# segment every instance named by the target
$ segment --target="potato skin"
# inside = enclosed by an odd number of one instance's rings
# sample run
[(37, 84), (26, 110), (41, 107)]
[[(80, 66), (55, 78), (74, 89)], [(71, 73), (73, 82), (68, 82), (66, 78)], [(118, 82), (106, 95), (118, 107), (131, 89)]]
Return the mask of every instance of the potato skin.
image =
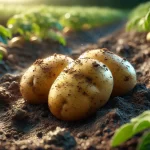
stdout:
[(95, 59), (103, 63), (109, 68), (112, 73), (114, 80), (114, 85), (112, 93), (112, 96), (117, 96), (125, 94), (131, 90), (132, 89), (133, 89), (137, 82), (136, 78), (136, 74), (135, 70), (131, 64), (125, 59), (117, 55), (105, 48), (101, 49), (97, 49), (88, 51), (82, 54), (79, 58), (90, 58)]
[(48, 103), (50, 110), (54, 116), (62, 120), (73, 121), (73, 120), (77, 120), (88, 117), (90, 115), (94, 113), (102, 106), (107, 102), (111, 94), (113, 86), (113, 78), (111, 73), (107, 67), (104, 64), (93, 59), (79, 59), (71, 63), (62, 71), (53, 84), (50, 90), (48, 98)]
[(24, 74), (21, 79), (20, 86), (20, 90), (22, 95), (27, 102), (32, 104), (47, 103), (48, 101), (48, 96), (49, 90), (54, 81), (60, 73), (69, 63), (73, 61), (70, 57), (64, 56), (65, 55), (54, 54), (54, 55), (44, 59), (39, 59), (34, 62), (32, 66), (29, 67), (29, 68)]

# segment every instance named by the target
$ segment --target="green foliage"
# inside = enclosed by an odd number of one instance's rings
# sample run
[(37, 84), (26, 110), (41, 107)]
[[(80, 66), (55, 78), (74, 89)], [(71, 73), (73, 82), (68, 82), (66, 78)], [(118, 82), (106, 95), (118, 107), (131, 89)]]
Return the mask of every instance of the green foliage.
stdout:
[(4, 17), (2, 16), (0, 16), (0, 21), (3, 21), (3, 19), (8, 19), (14, 15), (26, 12), (28, 12), (29, 9), (30, 10), (29, 13), (39, 12), (43, 14), (48, 14), (50, 15), (63, 25), (65, 28), (66, 26), (72, 29), (79, 30), (87, 26), (90, 28), (104, 25), (109, 24), (118, 20), (120, 20), (127, 16), (127, 13), (123, 11), (115, 9), (102, 7), (83, 7), (75, 6), (71, 7), (53, 6), (44, 6), (46, 5), (40, 6), (18, 6), (17, 4), (17, 7), (12, 5), (6, 7), (5, 5), (0, 5), (0, 10), (1, 14), (4, 14)]
[(145, 134), (143, 136), (139, 144), (138, 145), (137, 150), (149, 150), (150, 148), (150, 131)]
[[(30, 39), (32, 36), (36, 36), (42, 39), (46, 39), (51, 38), (49, 39), (55, 40), (59, 42), (64, 45), (65, 45), (65, 39), (60, 35), (59, 30), (60, 32), (63, 28), (59, 22), (47, 12), (43, 11), (43, 9), (39, 10), (41, 11), (34, 10), (30, 12), (25, 13), (18, 15), (16, 15), (8, 20), (7, 24), (9, 29), (10, 29), (13, 34), (19, 33), (21, 35), (26, 39)], [(63, 40), (61, 39), (63, 38)]]
[(136, 123), (143, 118), (149, 117), (150, 115), (150, 111), (146, 111), (144, 112), (140, 115), (136, 117), (131, 119), (131, 122)]
[(12, 36), (12, 35), (9, 29), (6, 28), (1, 25), (0, 26), (0, 42), (5, 43), (3, 44), (7, 44), (8, 37), (9, 38), (13, 37)]
[(3, 55), (4, 54), (0, 53), (0, 61), (3, 59)]
[(67, 9), (68, 11), (60, 18), (60, 22), (61, 22), (63, 26), (66, 26), (72, 29), (76, 30), (80, 30), (86, 28), (92, 28), (100, 26), (103, 26), (109, 24), (125, 17), (123, 12), (122, 12), (118, 10), (107, 8), (91, 7), (92, 8), (86, 7), (87, 8), (79, 7), (74, 7), (74, 9)]
[(113, 137), (112, 142), (113, 143), (111, 143), (113, 147), (117, 146), (124, 142), (130, 138), (131, 138), (133, 134), (132, 135), (133, 128), (133, 124), (131, 124), (129, 123), (124, 125), (118, 129)]
[[(17, 34), (15, 33), (22, 35), (25, 39), (29, 39), (32, 36), (36, 36), (42, 39), (49, 38), (59, 42), (65, 46), (66, 42), (64, 38), (61, 33), (62, 33), (63, 27), (67, 27), (71, 29), (72, 30), (79, 30), (92, 28), (100, 26), (103, 26), (124, 18), (125, 16), (125, 12), (118, 10), (109, 8), (91, 7), (80, 7), (76, 6), (72, 7), (52, 6), (25, 6), (17, 5), (17, 7), (14, 5), (4, 5), (0, 4), (0, 11), (2, 15), (0, 17), (0, 21), (5, 23), (8, 18), (9, 20), (7, 23), (9, 29), (11, 30), (12, 34)], [(6, 42), (5, 38), (3, 38), (3, 42), (7, 43)]]
[(106, 25), (118, 20), (123, 19), (124, 15), (124, 12), (117, 10), (108, 8), (90, 7), (64, 7), (56, 6), (58, 7), (50, 6), (37, 6), (39, 7), (34, 7), (28, 11), (24, 13), (18, 14), (10, 18), (7, 23), (8, 28), (10, 29), (13, 34), (18, 34), (22, 35), (25, 39), (29, 39), (30, 37), (35, 36), (39, 37), (41, 39), (51, 39), (55, 41), (57, 41), (64, 45), (66, 44), (66, 42), (62, 34), (63, 27), (67, 27), (71, 29), (72, 30), (79, 30), (92, 28), (94, 27)]
[(131, 119), (130, 123), (128, 123), (120, 127), (115, 133), (112, 139), (112, 144), (111, 142), (112, 147), (114, 147), (118, 146), (132, 137), (136, 134), (146, 129), (149, 129), (150, 127), (150, 111), (145, 111), (145, 112), (138, 116), (138, 117)]
[(141, 32), (146, 31), (150, 31), (150, 2), (145, 3), (140, 5), (131, 12), (128, 23), (127, 24), (127, 30), (133, 30)]

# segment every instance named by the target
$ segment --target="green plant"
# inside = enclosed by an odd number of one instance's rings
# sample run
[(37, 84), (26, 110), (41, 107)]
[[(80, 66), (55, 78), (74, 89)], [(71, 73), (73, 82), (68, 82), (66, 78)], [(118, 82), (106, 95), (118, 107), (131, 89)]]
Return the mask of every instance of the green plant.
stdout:
[(75, 6), (73, 7), (51, 6), (44, 6), (46, 5), (38, 6), (34, 6), (29, 7), (25, 6), (16, 6), (18, 7), (8, 5), (6, 10), (4, 5), (0, 4), (0, 12), (4, 12), (2, 16), (0, 16), (0, 20), (6, 23), (6, 19), (9, 19), (7, 23), (8, 27), (12, 33), (13, 34), (18, 34), (18, 33), (26, 39), (30, 39), (30, 37), (35, 36), (39, 37), (41, 39), (51, 39), (59, 42), (65, 46), (66, 42), (63, 35), (62, 34), (63, 27), (66, 27), (72, 30), (79, 30), (93, 28), (106, 25), (116, 21), (119, 20), (123, 19), (125, 16), (125, 12), (123, 11), (110, 8), (90, 7), (79, 7)]
[(149, 132), (144, 134), (142, 137), (142, 138), (137, 147), (137, 150), (149, 150), (150, 148), (150, 130)]
[(8, 37), (9, 38), (13, 37), (12, 36), (11, 31), (3, 26), (1, 24), (0, 26), (0, 42), (5, 43), (3, 44), (7, 44)]
[[(107, 8), (91, 7), (84, 7), (86, 8), (80, 7), (74, 7), (74, 9), (68, 9), (68, 12), (61, 16), (60, 21), (64, 27), (65, 26), (66, 26), (74, 30), (79, 30), (93, 28), (100, 26), (103, 26), (111, 23), (121, 19), (125, 17), (124, 12), (123, 12), (119, 10)], [(84, 12), (83, 10), (84, 8)]]
[[(121, 145), (121, 144), (129, 139), (138, 133), (146, 129), (149, 129), (150, 127), (150, 111), (146, 111), (144, 112), (140, 115), (139, 116), (134, 118), (130, 120), (130, 122), (124, 125), (123, 125), (117, 130), (116, 131), (112, 139), (111, 145), (113, 146), (111, 147), (115, 147)], [(143, 143), (139, 144), (142, 145), (142, 144)], [(140, 145), (139, 147), (141, 147)]]
[(1, 52), (0, 55), (0, 62), (3, 58), (3, 56)]
[(29, 12), (30, 14), (34, 11), (41, 13), (49, 14), (59, 22), (65, 27), (67, 26), (68, 27), (74, 30), (81, 30), (81, 29), (86, 27), (91, 28), (104, 25), (109, 24), (118, 20), (120, 20), (127, 16), (127, 13), (121, 10), (114, 9), (110, 8), (100, 7), (83, 7), (75, 6), (71, 7), (57, 6), (44, 6), (46, 5), (38, 6), (25, 6), (19, 5), (18, 4), (17, 9), (15, 5), (7, 5), (7, 7), (4, 5), (0, 4), (0, 11), (2, 15), (0, 17), (0, 21), (2, 22), (6, 22), (6, 20), (15, 15), (18, 14), (30, 11)]
[(47, 12), (43, 11), (43, 9), (39, 10), (41, 11), (34, 10), (30, 12), (25, 13), (18, 15), (16, 15), (8, 20), (7, 25), (9, 29), (10, 29), (13, 34), (17, 34), (18, 33), (26, 39), (28, 40), (29, 39), (33, 36), (36, 36), (42, 39), (51, 39), (59, 42), (64, 45), (66, 44), (64, 37), (61, 34), (61, 32), (63, 28), (60, 23)]
[(135, 8), (131, 13), (126, 27), (128, 31), (131, 30), (139, 31), (141, 32), (146, 31), (150, 31), (150, 2), (149, 2), (142, 4)]

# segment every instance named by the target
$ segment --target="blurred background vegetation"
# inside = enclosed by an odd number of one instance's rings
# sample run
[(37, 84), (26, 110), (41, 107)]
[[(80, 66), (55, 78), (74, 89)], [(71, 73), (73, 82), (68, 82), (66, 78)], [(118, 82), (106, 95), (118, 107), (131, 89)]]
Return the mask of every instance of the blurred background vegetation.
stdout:
[[(0, 0), (0, 14), (2, 14), (0, 17), (1, 28), (0, 29), (0, 35), (2, 43), (7, 43), (7, 39), (12, 37), (9, 35), (21, 35), (25, 39), (29, 40), (33, 35), (41, 39), (52, 39), (59, 42), (64, 45), (66, 44), (63, 34), (72, 31), (86, 30), (94, 28), (110, 25), (114, 23), (118, 23), (122, 21), (128, 20), (128, 30), (136, 29), (138, 31), (150, 31), (150, 2), (142, 3), (149, 0)], [(3, 27), (5, 25), (6, 29)], [(136, 7), (134, 10), (133, 7)], [(137, 7), (136, 6), (142, 4)]]
[(68, 6), (76, 5), (85, 6), (105, 6), (117, 8), (121, 8), (125, 9), (132, 8), (139, 4), (140, 3), (142, 3), (147, 1), (149, 0), (0, 0), (1, 3), (9, 4), (11, 1), (11, 5), (14, 4), (28, 4), (26, 5), (31, 4), (29, 5), (42, 4), (55, 5)]

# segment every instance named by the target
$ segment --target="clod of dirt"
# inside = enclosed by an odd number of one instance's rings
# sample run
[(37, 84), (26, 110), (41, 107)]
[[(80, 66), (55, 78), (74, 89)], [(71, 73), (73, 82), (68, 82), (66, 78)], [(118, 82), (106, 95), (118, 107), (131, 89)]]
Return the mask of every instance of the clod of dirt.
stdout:
[(76, 142), (74, 138), (69, 131), (68, 131), (58, 128), (57, 127), (55, 132), (50, 132), (48, 136), (46, 137), (45, 138), (45, 143), (50, 145), (52, 144), (58, 147), (60, 147), (66, 150), (70, 150), (72, 148), (76, 146)]
[(119, 45), (116, 49), (117, 54), (118, 54), (127, 58), (133, 53), (134, 47), (133, 47), (129, 45)]
[(7, 58), (10, 63), (17, 64), (18, 63), (17, 56), (16, 58), (13, 54), (9, 54)]
[(20, 120), (18, 121), (23, 120), (24, 120), (28, 118), (28, 114), (27, 111), (23, 110), (19, 108), (16, 108), (14, 111), (13, 117), (12, 115), (13, 120)]
[(77, 134), (77, 137), (83, 139), (88, 138), (88, 135), (86, 133), (82, 132), (81, 132)]
[(19, 81), (21, 77), (21, 75), (17, 75), (9, 74), (5, 74), (4, 76), (0, 78), (0, 84), (8, 81), (8, 82), (17, 81), (15, 80)]
[(38, 138), (42, 138), (43, 134), (42, 132), (38, 132), (37, 135)]
[(6, 88), (0, 87), (0, 103), (5, 103), (9, 102), (10, 97), (11, 99), (11, 94), (5, 89)]
[(20, 97), (19, 85), (20, 75), (13, 75), (8, 74), (4, 75), (1, 79), (0, 77), (0, 103), (8, 103), (17, 98)]

